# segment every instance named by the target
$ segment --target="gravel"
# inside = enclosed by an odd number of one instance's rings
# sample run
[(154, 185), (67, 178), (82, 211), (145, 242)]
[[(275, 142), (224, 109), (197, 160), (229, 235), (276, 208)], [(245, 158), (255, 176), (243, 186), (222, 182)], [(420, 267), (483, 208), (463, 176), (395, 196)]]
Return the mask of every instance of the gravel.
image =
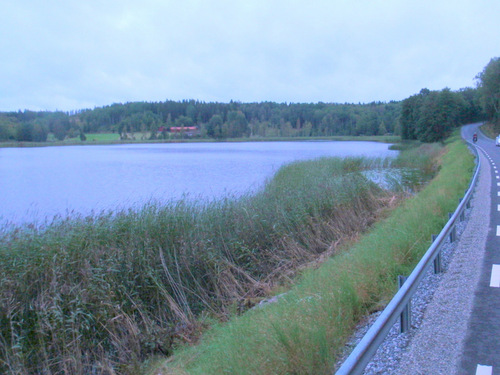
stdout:
[[(399, 321), (394, 325), (386, 338), (365, 370), (365, 375), (382, 374), (455, 374), (466, 333), (468, 320), (472, 307), (474, 293), (479, 277), (489, 225), (489, 215), (483, 215), (490, 210), (490, 193), (491, 179), (486, 158), (480, 153), (482, 167), (474, 196), (471, 201), (471, 208), (465, 211), (465, 220), (456, 224), (458, 239), (451, 243), (448, 239), (441, 248), (441, 260), (443, 272), (435, 275), (431, 266), (427, 272), (411, 302), (411, 329), (403, 334), (399, 334)], [(361, 339), (380, 314), (379, 312), (369, 316), (365, 321), (360, 324), (346, 346), (345, 355), (339, 363), (343, 361)]]

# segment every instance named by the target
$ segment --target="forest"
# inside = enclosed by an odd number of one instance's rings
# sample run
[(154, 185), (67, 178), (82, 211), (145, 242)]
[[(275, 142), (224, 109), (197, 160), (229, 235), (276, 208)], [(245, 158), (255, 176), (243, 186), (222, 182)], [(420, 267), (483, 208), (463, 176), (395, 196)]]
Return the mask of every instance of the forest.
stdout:
[(423, 142), (434, 142), (439, 141), (450, 135), (452, 130), (460, 124), (470, 123), (480, 121), (487, 121), (492, 124), (496, 132), (500, 133), (500, 57), (491, 59), (484, 69), (476, 77), (477, 89), (468, 88), (453, 92), (446, 88), (440, 91), (431, 91), (423, 88), (418, 94), (411, 96), (403, 101), (401, 107), (401, 115), (399, 121), (402, 139), (417, 139)]
[(328, 104), (324, 103), (304, 104), (264, 102), (258, 103), (242, 103), (233, 101), (229, 103), (207, 103), (193, 100), (173, 101), (168, 100), (164, 102), (136, 102), (112, 105), (70, 113), (62, 112), (35, 112), (31, 111), (0, 113), (0, 141), (12, 140), (26, 142), (33, 141), (42, 142), (47, 140), (48, 133), (52, 133), (57, 140), (80, 136), (83, 140), (88, 133), (119, 133), (124, 139), (128, 133), (145, 133), (148, 139), (169, 137), (168, 133), (157, 131), (162, 128), (197, 126), (199, 130), (197, 137), (218, 139), (237, 138), (302, 137), (344, 135), (376, 135), (396, 132), (400, 110), (400, 102), (360, 104)]
[(67, 112), (32, 111), (0, 112), (0, 142), (45, 142), (49, 139), (62, 141), (67, 138), (76, 138), (85, 141), (88, 133), (118, 133), (121, 139), (127, 139), (130, 134), (142, 133), (141, 139), (166, 139), (183, 136), (182, 132), (175, 134), (167, 131), (173, 127), (182, 128), (194, 127), (198, 129), (194, 137), (222, 140), (234, 138), (321, 137), (336, 136), (383, 135), (390, 134), (399, 135), (404, 139), (417, 139), (424, 142), (435, 142), (446, 138), (454, 128), (462, 124), (480, 121), (491, 121), (500, 132), (499, 100), (500, 94), (500, 58), (493, 58), (485, 68), (476, 76), (477, 88), (466, 88), (455, 91), (445, 88), (439, 91), (432, 91), (424, 88), (419, 93), (401, 101), (379, 102), (351, 104), (325, 103), (278, 103), (274, 102), (244, 103), (233, 101), (228, 103), (206, 102), (195, 100), (117, 103), (106, 106)]

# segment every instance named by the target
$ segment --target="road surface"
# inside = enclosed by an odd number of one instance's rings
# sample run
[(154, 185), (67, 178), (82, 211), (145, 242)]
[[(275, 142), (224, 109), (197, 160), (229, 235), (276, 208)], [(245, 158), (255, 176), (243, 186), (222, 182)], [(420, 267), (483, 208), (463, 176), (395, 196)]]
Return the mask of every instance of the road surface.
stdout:
[(481, 267), (479, 281), (474, 294), (473, 307), (468, 324), (467, 334), (462, 351), (461, 361), (458, 370), (458, 374), (500, 374), (500, 173), (500, 147), (496, 147), (494, 141), (486, 137), (473, 126), (463, 128), (462, 135), (467, 140), (471, 140), (473, 132), (477, 130), (478, 138), (476, 145), (481, 153), (482, 151), (488, 160), (483, 170), (491, 173), (491, 198), (490, 211), (483, 214), (489, 216), (489, 227), (483, 259)]

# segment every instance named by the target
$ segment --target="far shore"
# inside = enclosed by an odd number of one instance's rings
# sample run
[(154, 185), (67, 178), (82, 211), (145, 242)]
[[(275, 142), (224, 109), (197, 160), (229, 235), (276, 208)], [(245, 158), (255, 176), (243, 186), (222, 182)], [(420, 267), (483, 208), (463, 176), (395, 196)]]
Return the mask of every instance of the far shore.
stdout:
[(401, 137), (393, 135), (375, 136), (339, 136), (317, 137), (271, 137), (267, 138), (261, 137), (237, 138), (219, 139), (208, 138), (158, 139), (153, 140), (136, 138), (137, 139), (108, 139), (112, 133), (106, 133), (107, 137), (102, 137), (101, 133), (99, 137), (93, 138), (92, 134), (87, 135), (87, 140), (83, 141), (77, 138), (73, 138), (62, 141), (30, 142), (19, 142), (15, 141), (9, 142), (0, 142), (0, 148), (42, 147), (67, 146), (104, 145), (131, 144), (149, 144), (172, 143), (203, 143), (226, 142), (256, 142), (311, 141), (363, 141), (387, 143), (397, 143), (401, 142)]

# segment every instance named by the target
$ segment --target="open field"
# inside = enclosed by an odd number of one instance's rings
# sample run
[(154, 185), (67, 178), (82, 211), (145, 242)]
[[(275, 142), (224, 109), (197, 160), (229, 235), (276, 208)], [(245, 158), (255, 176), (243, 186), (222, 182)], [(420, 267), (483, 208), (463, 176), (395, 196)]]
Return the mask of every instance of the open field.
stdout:
[[(119, 134), (115, 133), (88, 133), (90, 134), (86, 134), (87, 140), (84, 142), (113, 142), (121, 140)], [(76, 137), (74, 140), (77, 141)]]

